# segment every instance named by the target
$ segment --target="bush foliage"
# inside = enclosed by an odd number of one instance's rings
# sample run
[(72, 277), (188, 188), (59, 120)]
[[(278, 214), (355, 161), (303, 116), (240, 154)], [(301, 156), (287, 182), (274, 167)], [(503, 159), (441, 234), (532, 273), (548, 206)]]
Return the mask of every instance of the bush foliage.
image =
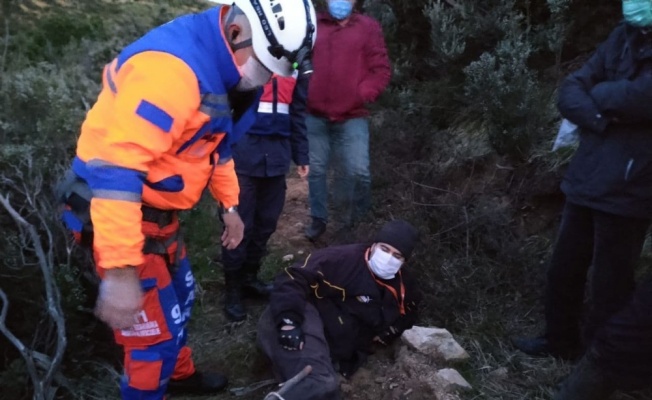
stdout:
[[(458, 333), (477, 360), (470, 370), (480, 398), (545, 398), (561, 372), (549, 363), (536, 366), (543, 372), (539, 380), (520, 372), (507, 388), (491, 384), (486, 365), (526, 371), (525, 361), (507, 353), (502, 344), (505, 334), (536, 325), (532, 314), (542, 282), (542, 266), (548, 254), (561, 198), (557, 186), (565, 158), (548, 153), (558, 118), (554, 105), (555, 91), (560, 78), (600, 42), (618, 21), (619, 3), (578, 0), (366, 0), (365, 10), (383, 22), (393, 66), (393, 84), (375, 107), (372, 119), (372, 147), (376, 220), (364, 221), (359, 230), (361, 238), (388, 217), (404, 217), (417, 222), (425, 237), (414, 267), (423, 278), (427, 301), (424, 322), (444, 325)], [(0, 51), (0, 193), (11, 193), (19, 203), (21, 196), (16, 187), (44, 187), (43, 196), (51, 196), (47, 189), (69, 162), (83, 117), (99, 91), (101, 68), (126, 44), (152, 27), (190, 10), (206, 7), (204, 2), (190, 0), (161, 2), (85, 0), (44, 8), (38, 3), (3, 0), (4, 34)], [(68, 320), (69, 350), (63, 374), (90, 390), (89, 374), (107, 374), (101, 360), (120, 363), (113, 349), (98, 344), (110, 334), (91, 319), (94, 285), (83, 277), (84, 260), (65, 251), (70, 247), (57, 224), (54, 208), (43, 208), (60, 244), (58, 279)], [(1, 286), (12, 299), (9, 323), (18, 335), (47, 343), (47, 335), (31, 336), (43, 313), (41, 286), (33, 271), (23, 266), (17, 231), (0, 211)], [(30, 397), (20, 358), (10, 350), (3, 350), (0, 386), (15, 399)], [(73, 382), (63, 397), (80, 392)]]

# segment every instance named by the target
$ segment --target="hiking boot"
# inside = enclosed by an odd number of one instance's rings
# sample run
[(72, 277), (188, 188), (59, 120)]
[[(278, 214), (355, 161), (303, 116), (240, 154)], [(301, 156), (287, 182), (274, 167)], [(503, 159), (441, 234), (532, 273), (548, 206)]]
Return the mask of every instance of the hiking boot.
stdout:
[(224, 311), (228, 319), (233, 322), (240, 322), (246, 320), (247, 314), (242, 299), (242, 284), (239, 278), (237, 278), (234, 274), (229, 273), (225, 275), (225, 288), (224, 307)]
[(563, 381), (560, 391), (555, 395), (554, 400), (607, 400), (615, 390), (613, 386), (598, 365), (589, 356), (585, 356), (567, 378)]
[(326, 222), (319, 218), (312, 218), (311, 224), (305, 231), (305, 236), (308, 240), (312, 241), (316, 241), (326, 230)]
[(205, 395), (217, 393), (227, 387), (228, 382), (227, 377), (219, 373), (207, 372), (202, 372), (196, 371), (195, 373), (187, 378), (179, 380), (170, 380), (168, 384), (167, 391), (168, 393), (177, 394), (191, 394)]
[(249, 275), (249, 274), (245, 276), (242, 288), (245, 296), (252, 298), (269, 298), (273, 285), (270, 283), (266, 283), (258, 279), (256, 275)]
[(512, 343), (517, 349), (524, 353), (534, 357), (545, 357), (550, 356), (571, 361), (575, 360), (582, 355), (582, 350), (580, 345), (576, 342), (564, 341), (557, 342), (551, 341), (543, 335), (535, 338), (513, 338)]

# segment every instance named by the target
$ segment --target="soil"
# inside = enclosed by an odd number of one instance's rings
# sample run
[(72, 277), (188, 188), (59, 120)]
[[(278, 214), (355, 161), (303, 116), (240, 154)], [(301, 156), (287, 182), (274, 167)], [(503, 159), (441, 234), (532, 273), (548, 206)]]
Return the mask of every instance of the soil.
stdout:
[[(201, 326), (197, 324), (191, 325), (190, 334), (191, 342), (199, 368), (204, 368), (220, 370), (227, 374), (231, 380), (230, 388), (239, 387), (252, 387), (256, 383), (272, 378), (271, 367), (260, 353), (255, 348), (255, 327), (257, 318), (265, 307), (264, 303), (247, 300), (247, 306), (250, 316), (243, 324), (231, 324), (225, 320), (221, 309), (220, 296), (214, 295), (222, 291), (221, 285), (206, 284), (197, 296), (200, 300), (199, 315), (195, 320), (201, 319)], [(432, 390), (418, 380), (418, 376), (402, 370), (395, 363), (398, 346), (387, 348), (379, 348), (377, 353), (370, 356), (365, 365), (358, 370), (350, 380), (342, 378), (341, 387), (343, 399), (374, 400), (425, 399), (437, 399)], [(333, 240), (332, 232), (327, 231), (317, 243), (312, 243), (303, 236), (304, 229), (309, 220), (308, 199), (308, 182), (296, 176), (289, 176), (287, 182), (286, 204), (276, 232), (270, 240), (270, 248), (274, 251), (300, 258), (316, 248), (329, 245)], [(238, 397), (225, 393), (216, 397), (205, 397), (212, 399), (234, 399), (251, 400), (264, 398), (266, 394), (275, 389), (272, 384)], [(247, 363), (249, 369), (245, 375), (232, 354), (234, 348), (242, 351), (244, 358), (256, 357), (252, 367)], [(176, 400), (186, 400), (186, 397), (175, 397)]]
[(309, 222), (308, 189), (308, 181), (295, 175), (291, 175), (286, 180), (287, 184), (286, 199), (284, 209), (279, 221), (276, 231), (271, 238), (269, 244), (270, 248), (280, 249), (297, 252), (298, 251), (310, 251), (314, 246), (304, 237), (303, 232), (306, 226)]

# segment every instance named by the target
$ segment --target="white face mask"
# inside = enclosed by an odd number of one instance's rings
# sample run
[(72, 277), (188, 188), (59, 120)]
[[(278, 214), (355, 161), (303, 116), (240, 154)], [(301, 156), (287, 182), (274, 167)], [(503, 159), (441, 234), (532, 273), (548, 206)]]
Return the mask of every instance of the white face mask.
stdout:
[(403, 264), (404, 263), (390, 254), (382, 250), (380, 247), (376, 246), (369, 260), (369, 265), (372, 271), (378, 278), (386, 280), (394, 278), (396, 274), (400, 269)]
[(247, 60), (243, 66), (239, 67), (240, 72), (242, 77), (235, 89), (238, 91), (250, 91), (263, 86), (272, 78), (272, 72), (266, 69), (256, 58), (252, 56)]

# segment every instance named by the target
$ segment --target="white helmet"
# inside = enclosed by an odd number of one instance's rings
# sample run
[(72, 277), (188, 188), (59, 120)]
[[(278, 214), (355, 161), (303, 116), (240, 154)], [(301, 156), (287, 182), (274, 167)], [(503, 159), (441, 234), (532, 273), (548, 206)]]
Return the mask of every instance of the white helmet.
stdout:
[(296, 68), (302, 73), (312, 73), (312, 67), (310, 61), (311, 52), (316, 38), (316, 14), (311, 0), (211, 0), (217, 3), (236, 5), (245, 15), (249, 21), (252, 31), (253, 50), (257, 57), (264, 66), (275, 73), (284, 76), (290, 76)]

